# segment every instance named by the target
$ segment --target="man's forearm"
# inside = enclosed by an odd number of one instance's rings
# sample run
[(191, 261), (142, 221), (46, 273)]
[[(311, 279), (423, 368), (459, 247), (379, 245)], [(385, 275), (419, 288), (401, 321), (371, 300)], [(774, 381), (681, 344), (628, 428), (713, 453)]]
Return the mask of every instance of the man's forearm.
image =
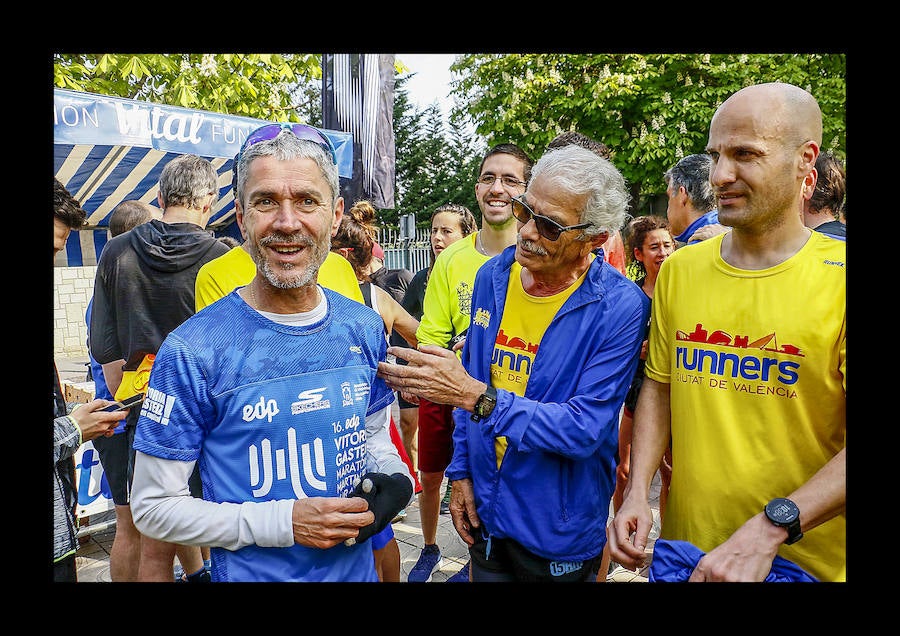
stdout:
[(804, 484), (792, 493), (782, 495), (792, 500), (800, 510), (801, 530), (805, 533), (835, 517), (845, 510), (846, 500), (846, 448), (844, 448), (827, 463)]
[(161, 541), (189, 545), (198, 545), (236, 550), (249, 545), (259, 545), (263, 547), (288, 547), (293, 545), (292, 520), (293, 500), (277, 500), (260, 502), (218, 503), (191, 497), (187, 483), (195, 463), (161, 459), (136, 451), (131, 503), (135, 526), (141, 533)]
[(125, 362), (122, 358), (102, 365), (105, 382), (111, 395), (115, 395), (121, 383), (123, 376), (123, 372), (122, 368)]
[(670, 438), (670, 402), (669, 385), (645, 378), (641, 387), (633, 420), (633, 427), (629, 478), (625, 493), (626, 497), (632, 490), (638, 490), (646, 499), (653, 478), (657, 471)]

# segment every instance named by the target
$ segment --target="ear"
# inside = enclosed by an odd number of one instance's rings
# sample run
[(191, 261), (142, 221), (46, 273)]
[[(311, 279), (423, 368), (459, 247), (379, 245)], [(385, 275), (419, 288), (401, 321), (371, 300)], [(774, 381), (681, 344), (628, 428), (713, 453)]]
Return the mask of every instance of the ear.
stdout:
[(815, 164), (820, 151), (818, 144), (814, 141), (806, 141), (801, 148), (799, 156), (800, 160), (799, 165), (799, 169), (802, 175), (807, 176), (810, 171), (815, 169)]
[(609, 238), (609, 232), (601, 232), (601, 233), (594, 235), (589, 236), (590, 240), (588, 242), (591, 247), (590, 252), (598, 248), (603, 246)]
[(238, 199), (234, 199), (235, 214), (235, 218), (242, 236), (243, 240), (247, 241), (247, 233), (244, 224), (244, 214), (241, 203)]
[(157, 196), (157, 201), (161, 210), (165, 212), (165, 207), (161, 191), (158, 191)]
[(338, 197), (335, 206), (330, 236), (335, 236), (339, 228), (343, 216), (344, 208), (344, 201), (343, 197)]
[(203, 205), (202, 209), (202, 213), (207, 216), (211, 216), (213, 214), (214, 210), (213, 206), (217, 198), (217, 193), (210, 193), (208, 196), (209, 198), (207, 203)]
[(814, 192), (817, 181), (817, 170), (814, 166), (804, 178), (801, 192), (803, 200), (808, 201), (810, 200)]

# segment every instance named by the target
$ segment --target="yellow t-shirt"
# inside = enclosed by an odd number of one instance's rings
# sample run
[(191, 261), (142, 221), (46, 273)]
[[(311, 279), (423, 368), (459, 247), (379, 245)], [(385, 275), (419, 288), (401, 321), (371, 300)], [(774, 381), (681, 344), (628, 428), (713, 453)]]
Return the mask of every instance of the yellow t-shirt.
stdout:
[[(572, 293), (583, 283), (587, 273), (587, 268), (577, 281), (561, 292), (547, 297), (532, 296), (524, 290), (521, 279), (522, 267), (517, 261), (511, 267), (506, 299), (498, 334), (492, 353), (491, 372), (491, 385), (495, 388), (502, 388), (521, 396), (525, 395), (531, 369), (544, 333), (559, 310)], [(495, 451), (498, 470), (507, 447), (507, 437), (498, 435), (495, 439)]]
[[(256, 266), (248, 252), (241, 247), (237, 247), (205, 264), (199, 269), (195, 282), (195, 306), (198, 311), (237, 288), (248, 284), (256, 274)], [(360, 302), (364, 302), (354, 271), (348, 260), (333, 252), (329, 252), (318, 273), (319, 284)]]
[[(846, 243), (813, 231), (810, 239), (795, 255), (775, 267), (756, 271), (733, 268), (719, 256), (724, 234), (676, 251), (662, 265), (654, 292), (645, 376), (670, 385), (672, 463), (673, 469), (662, 538), (688, 541), (706, 552), (719, 545), (774, 497), (788, 496), (846, 446)], [(779, 548), (779, 554), (825, 582), (846, 580), (846, 516), (842, 514), (806, 533), (799, 542)]]
[(423, 305), (423, 315), (416, 333), (419, 344), (430, 344), (447, 347), (452, 337), (468, 328), (470, 323), (471, 301), (475, 276), (479, 268), (489, 259), (474, 247), (478, 232), (474, 232), (452, 244), (440, 253), (435, 262), (426, 289)]

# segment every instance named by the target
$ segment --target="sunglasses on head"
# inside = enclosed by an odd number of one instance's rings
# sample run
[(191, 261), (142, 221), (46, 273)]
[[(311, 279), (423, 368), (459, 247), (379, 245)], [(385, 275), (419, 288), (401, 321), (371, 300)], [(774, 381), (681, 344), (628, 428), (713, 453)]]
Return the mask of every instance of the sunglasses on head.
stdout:
[(551, 241), (556, 241), (564, 231), (583, 229), (590, 227), (591, 223), (584, 223), (568, 226), (563, 226), (548, 217), (536, 213), (524, 202), (524, 195), (510, 199), (511, 203), (513, 215), (520, 223), (527, 224), (530, 220), (534, 220), (536, 229), (541, 236)]
[(237, 166), (242, 153), (248, 148), (258, 143), (274, 139), (285, 130), (289, 131), (297, 138), (314, 142), (324, 148), (331, 158), (333, 163), (337, 166), (336, 150), (329, 137), (316, 128), (308, 125), (296, 123), (274, 123), (264, 125), (251, 132), (243, 143), (239, 151), (234, 157), (233, 170), (233, 182), (236, 188), (237, 178)]
[(258, 143), (274, 139), (284, 130), (291, 132), (297, 138), (314, 142), (323, 147), (329, 154), (333, 163), (337, 165), (336, 151), (333, 144), (329, 138), (317, 128), (308, 125), (296, 123), (275, 123), (264, 125), (250, 133), (238, 153), (239, 158), (245, 149)]

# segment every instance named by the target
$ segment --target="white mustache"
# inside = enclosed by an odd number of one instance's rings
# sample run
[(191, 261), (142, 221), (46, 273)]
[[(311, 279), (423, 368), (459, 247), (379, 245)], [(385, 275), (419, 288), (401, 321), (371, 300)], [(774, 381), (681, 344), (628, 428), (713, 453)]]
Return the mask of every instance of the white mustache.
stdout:
[(520, 236), (518, 242), (519, 246), (524, 249), (537, 255), (542, 256), (547, 256), (547, 251), (543, 247), (536, 243), (529, 240), (525, 239)]

